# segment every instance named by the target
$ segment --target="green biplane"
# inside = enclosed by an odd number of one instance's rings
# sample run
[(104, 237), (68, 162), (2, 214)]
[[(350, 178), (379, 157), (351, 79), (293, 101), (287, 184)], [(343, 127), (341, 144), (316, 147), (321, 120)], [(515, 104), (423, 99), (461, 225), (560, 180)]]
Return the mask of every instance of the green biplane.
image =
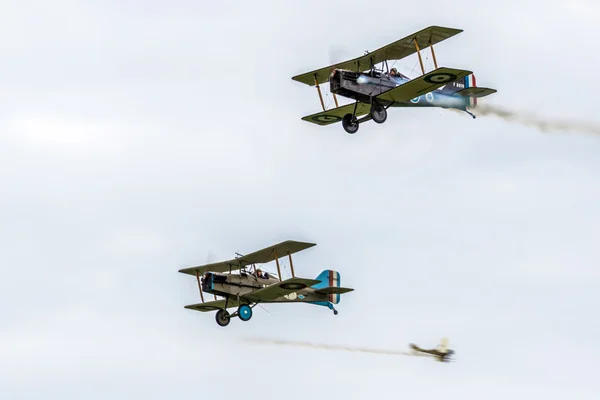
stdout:
[[(476, 118), (468, 109), (477, 107), (477, 98), (496, 93), (495, 89), (477, 87), (475, 77), (471, 71), (456, 68), (438, 67), (434, 51), (432, 46), (463, 31), (458, 29), (436, 26), (431, 26), (427, 28), (359, 57), (295, 76), (291, 79), (310, 86), (316, 86), (323, 111), (303, 117), (303, 120), (323, 126), (341, 122), (344, 129), (351, 134), (356, 133), (360, 123), (370, 120), (380, 124), (386, 121), (388, 107), (437, 107), (461, 110)], [(412, 80), (394, 69), (389, 70), (388, 61), (401, 59), (417, 53), (423, 75)], [(332, 109), (326, 110), (319, 85), (328, 82), (336, 107)], [(431, 48), (435, 69), (426, 74), (420, 52), (427, 48)], [(336, 94), (354, 100), (354, 103), (339, 106)], [(376, 64), (381, 64), (380, 68), (376, 68)]]
[[(337, 314), (334, 304), (340, 303), (340, 295), (355, 289), (341, 287), (341, 278), (339, 272), (332, 270), (324, 270), (314, 279), (300, 278), (295, 276), (291, 255), (317, 245), (316, 244), (289, 240), (230, 260), (178, 270), (182, 273), (196, 276), (202, 303), (184, 306), (185, 308), (203, 312), (216, 311), (216, 322), (221, 326), (227, 326), (231, 318), (236, 317), (243, 321), (248, 321), (253, 316), (252, 308), (261, 303), (306, 303), (327, 307)], [(288, 255), (292, 277), (286, 280), (282, 279), (279, 258)], [(256, 264), (268, 263), (275, 260), (277, 267), (277, 277), (256, 268)], [(205, 302), (203, 292), (214, 294), (215, 301)], [(226, 309), (236, 307), (236, 311), (231, 314)], [(217, 296), (225, 298), (217, 300)]]

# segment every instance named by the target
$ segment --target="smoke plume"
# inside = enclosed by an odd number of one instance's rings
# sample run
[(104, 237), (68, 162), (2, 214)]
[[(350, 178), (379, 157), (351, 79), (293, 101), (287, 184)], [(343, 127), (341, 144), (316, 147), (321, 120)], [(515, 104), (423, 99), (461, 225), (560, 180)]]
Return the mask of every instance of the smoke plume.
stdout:
[(478, 105), (475, 111), (477, 115), (490, 115), (495, 116), (510, 122), (517, 122), (527, 126), (533, 127), (543, 132), (558, 131), (583, 133), (600, 135), (600, 124), (584, 123), (578, 121), (560, 120), (550, 120), (521, 112), (512, 111), (489, 105)]
[(377, 349), (361, 347), (332, 345), (297, 341), (292, 341), (272, 339), (248, 338), (246, 341), (258, 344), (263, 344), (284, 345), (298, 347), (316, 348), (337, 351), (359, 352), (389, 355), (398, 355), (411, 356), (420, 355), (409, 352), (387, 349)]

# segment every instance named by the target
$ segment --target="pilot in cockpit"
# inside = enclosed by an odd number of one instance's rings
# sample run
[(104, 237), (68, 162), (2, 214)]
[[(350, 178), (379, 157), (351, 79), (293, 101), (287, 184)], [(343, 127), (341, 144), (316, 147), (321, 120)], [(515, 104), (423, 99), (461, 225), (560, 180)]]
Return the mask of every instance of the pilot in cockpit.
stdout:
[(268, 279), (268, 274), (266, 271), (263, 275), (263, 273), (261, 269), (257, 269), (257, 277), (263, 279)]
[(389, 76), (392, 77), (399, 77), (398, 72), (397, 74), (397, 70), (396, 68), (392, 68), (389, 73)]

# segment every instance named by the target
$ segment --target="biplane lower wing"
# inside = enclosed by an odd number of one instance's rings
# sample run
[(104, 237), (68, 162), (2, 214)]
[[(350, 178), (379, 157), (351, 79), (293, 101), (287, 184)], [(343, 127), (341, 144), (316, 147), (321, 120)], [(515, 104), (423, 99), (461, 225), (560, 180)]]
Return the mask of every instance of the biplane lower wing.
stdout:
[(392, 102), (405, 102), (432, 91), (441, 87), (449, 83), (463, 78), (473, 73), (470, 71), (444, 67), (440, 67), (420, 77), (409, 81), (395, 88), (389, 90), (377, 96), (377, 99)]
[(352, 103), (303, 117), (302, 120), (323, 126), (333, 124), (341, 121), (344, 115), (353, 113), (355, 104), (357, 107), (356, 116), (367, 115), (370, 111), (371, 106), (366, 103), (359, 102), (358, 105), (356, 103)]
[(350, 288), (338, 287), (328, 287), (316, 290), (317, 293), (326, 294), (324, 295), (335, 294), (342, 294), (350, 292), (354, 290), (355, 289)]
[(479, 98), (487, 96), (495, 93), (498, 91), (495, 89), (488, 88), (482, 87), (470, 87), (458, 91), (453, 94), (460, 95), (466, 97), (472, 97)]
[(292, 278), (279, 282), (253, 292), (243, 297), (251, 301), (266, 301), (273, 300), (299, 290), (312, 286), (321, 282), (320, 280), (300, 278)]
[[(185, 306), (184, 308), (198, 311), (203, 312), (217, 311), (224, 308), (227, 300), (217, 300), (215, 301), (207, 302), (190, 305)], [(232, 298), (231, 297), (227, 303), (227, 308), (237, 307), (241, 304)]]

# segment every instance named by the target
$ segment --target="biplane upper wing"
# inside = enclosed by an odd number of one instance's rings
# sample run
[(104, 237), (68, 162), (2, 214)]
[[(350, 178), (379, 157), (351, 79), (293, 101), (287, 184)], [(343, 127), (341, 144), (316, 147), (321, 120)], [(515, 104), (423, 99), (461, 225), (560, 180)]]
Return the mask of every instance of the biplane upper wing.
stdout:
[[(224, 308), (226, 300), (218, 300), (214, 301), (188, 305), (183, 308), (204, 312), (216, 311)], [(227, 308), (238, 307), (240, 303), (239, 303), (233, 297), (228, 300)]]
[(314, 246), (317, 244), (311, 243), (289, 240), (254, 252), (240, 257), (229, 260), (200, 266), (182, 269), (179, 272), (191, 275), (200, 275), (207, 271), (218, 272), (226, 272), (230, 270), (237, 270), (249, 265), (266, 263), (289, 254), (293, 254)]
[(476, 87), (471, 87), (459, 90), (453, 94), (464, 96), (467, 97), (474, 97), (479, 98), (487, 96), (497, 92), (497, 90), (495, 89), (488, 88), (482, 87), (478, 87), (474, 86)]
[(322, 282), (318, 280), (294, 277), (280, 282), (278, 282), (244, 296), (244, 298), (250, 301), (265, 301), (274, 300), (289, 293), (300, 290)]
[(419, 96), (425, 94), (456, 80), (463, 78), (472, 73), (472, 71), (444, 67), (440, 67), (428, 73), (387, 91), (377, 96), (378, 99), (396, 102), (406, 102)]
[[(349, 104), (303, 117), (302, 120), (324, 126), (327, 125), (339, 122), (342, 120), (343, 116), (349, 113), (352, 114), (356, 103), (351, 103)], [(359, 102), (357, 106), (356, 117), (370, 113), (370, 104)]]
[(421, 51), (424, 49), (458, 34), (464, 30), (437, 26), (430, 26), (420, 31), (359, 57), (295, 76), (292, 79), (310, 86), (315, 86), (315, 80), (320, 84), (327, 81), (332, 70), (336, 68), (358, 71), (370, 70), (371, 66), (387, 60), (399, 60), (418, 52), (415, 43), (415, 39)]

